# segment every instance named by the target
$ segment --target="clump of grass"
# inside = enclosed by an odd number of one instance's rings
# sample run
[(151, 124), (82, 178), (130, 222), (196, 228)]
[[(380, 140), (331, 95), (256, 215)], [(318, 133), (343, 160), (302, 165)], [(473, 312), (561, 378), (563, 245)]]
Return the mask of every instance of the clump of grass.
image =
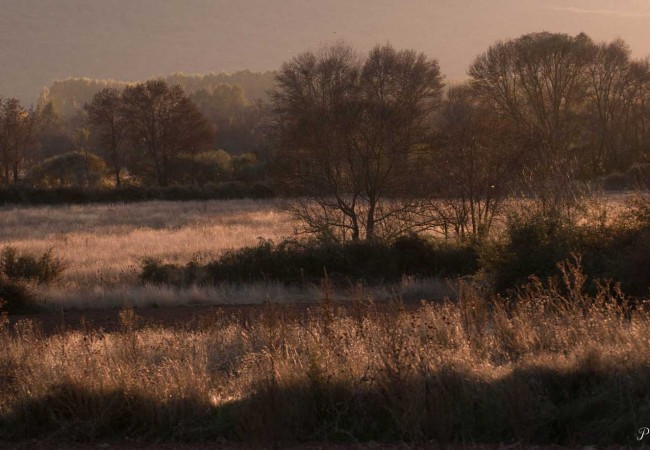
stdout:
[(40, 256), (28, 254), (19, 255), (14, 247), (5, 247), (0, 254), (0, 308), (11, 314), (29, 313), (37, 310), (36, 299), (31, 285), (34, 283), (47, 284), (58, 278), (66, 267), (61, 260), (53, 256), (51, 249)]
[(0, 314), (6, 313), (11, 314), (23, 314), (33, 312), (38, 309), (36, 303), (36, 299), (32, 290), (25, 280), (19, 279), (11, 279), (0, 271)]
[(14, 247), (5, 247), (0, 254), (0, 271), (6, 275), (9, 279), (17, 279), (27, 281), (33, 281), (40, 284), (46, 284), (58, 279), (66, 267), (62, 260), (53, 256), (51, 249), (39, 256), (28, 254), (24, 254), (20, 255)]
[(0, 440), (48, 437), (87, 440), (134, 438), (159, 441), (228, 440), (268, 446), (299, 442), (410, 442), (423, 444), (476, 443), (539, 445), (629, 445), (635, 443), (638, 420), (650, 414), (650, 312), (644, 303), (631, 304), (617, 291), (603, 284), (593, 295), (585, 290), (587, 283), (578, 260), (560, 266), (562, 285), (532, 281), (511, 298), (482, 297), (470, 286), (462, 285), (458, 302), (426, 303), (411, 309), (397, 302), (380, 304), (366, 298), (342, 305), (327, 301), (304, 312), (285, 305), (271, 305), (247, 315), (220, 313), (182, 330), (138, 323), (134, 309), (122, 313), (123, 330), (110, 334), (89, 330), (45, 337), (25, 321), (1, 336), (0, 358)]

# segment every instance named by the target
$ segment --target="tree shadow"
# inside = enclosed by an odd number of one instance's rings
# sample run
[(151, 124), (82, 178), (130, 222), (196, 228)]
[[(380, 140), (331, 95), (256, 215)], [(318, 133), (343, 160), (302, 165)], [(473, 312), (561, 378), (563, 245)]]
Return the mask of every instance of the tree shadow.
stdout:
[(336, 381), (313, 367), (295, 377), (300, 381), (286, 383), (269, 378), (257, 386), (255, 392), (242, 399), (215, 407), (208, 398), (165, 398), (118, 390), (91, 390), (84, 386), (54, 385), (46, 395), (17, 403), (13, 409), (0, 416), (0, 440), (16, 440), (38, 438), (78, 441), (95, 441), (99, 439), (137, 439), (147, 441), (221, 441), (268, 445), (302, 442), (404, 442), (420, 444), (493, 444), (516, 443), (531, 445), (637, 445), (637, 433), (650, 415), (650, 366), (644, 365), (623, 369), (586, 364), (572, 370), (534, 366), (520, 368), (493, 382), (460, 369), (448, 367), (433, 373), (403, 376), (397, 372), (387, 373), (380, 379), (370, 377), (354, 381)]

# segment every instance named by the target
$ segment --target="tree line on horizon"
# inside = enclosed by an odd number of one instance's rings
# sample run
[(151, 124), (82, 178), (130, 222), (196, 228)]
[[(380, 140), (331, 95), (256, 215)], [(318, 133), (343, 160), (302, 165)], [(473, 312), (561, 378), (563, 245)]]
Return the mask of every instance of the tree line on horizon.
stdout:
[[(240, 179), (271, 180), (279, 191), (321, 200), (318, 214), (303, 205), (294, 211), (315, 229), (333, 227), (356, 236), (373, 235), (378, 227), (387, 235), (427, 226), (432, 208), (439, 214), (466, 217), (466, 232), (478, 233), (489, 227), (497, 206), (516, 189), (547, 192), (549, 202), (569, 180), (588, 181), (607, 174), (636, 170), (650, 161), (650, 62), (631, 58), (629, 47), (621, 40), (597, 43), (583, 33), (574, 36), (543, 32), (495, 43), (471, 63), (466, 81), (445, 86), (437, 60), (411, 50), (396, 50), (391, 45), (379, 46), (364, 55), (342, 42), (298, 55), (274, 73), (238, 72), (229, 78), (222, 73), (199, 76), (178, 75), (142, 83), (124, 83), (85, 79), (70, 79), (57, 82), (43, 92), (36, 107), (29, 110), (10, 97), (0, 100), (0, 180), (3, 184), (48, 183), (48, 168), (79, 167), (74, 183), (90, 184), (90, 167), (110, 172), (115, 186), (125, 181), (164, 186), (175, 184), (200, 184), (221, 180), (238, 170)], [(468, 199), (461, 206), (427, 202), (432, 197)]]
[[(239, 81), (258, 97), (267, 88), (272, 75), (241, 71), (231, 75), (220, 74), (192, 75), (178, 74), (141, 83), (125, 83), (109, 80), (95, 80), (84, 78), (72, 78), (55, 82), (41, 93), (36, 108), (24, 108), (17, 99), (0, 98), (1, 139), (0, 150), (6, 169), (0, 179), (1, 185), (28, 185), (46, 187), (64, 187), (69, 186), (92, 187), (107, 183), (105, 174), (109, 172), (114, 185), (121, 186), (123, 179), (139, 185), (202, 184), (232, 179), (249, 182), (263, 164), (265, 142), (261, 140), (257, 127), (261, 111), (260, 101), (247, 96), (240, 84), (227, 84), (222, 81)], [(168, 139), (164, 145), (154, 150), (141, 146), (143, 135), (138, 136), (134, 125), (127, 132), (125, 123), (136, 124), (138, 107), (146, 107), (146, 102), (151, 111), (168, 108), (169, 117), (159, 117), (158, 125)], [(174, 142), (175, 149), (165, 147), (182, 134), (193, 134), (194, 138)], [(113, 142), (107, 141), (106, 128), (112, 128)], [(14, 118), (21, 116), (20, 123)]]

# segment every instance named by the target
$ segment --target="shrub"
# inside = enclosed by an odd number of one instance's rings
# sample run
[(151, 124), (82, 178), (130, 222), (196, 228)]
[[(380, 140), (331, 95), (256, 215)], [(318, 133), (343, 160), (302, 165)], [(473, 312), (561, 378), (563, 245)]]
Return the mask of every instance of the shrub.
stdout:
[(372, 241), (363, 241), (344, 243), (313, 241), (302, 242), (294, 241), (284, 241), (276, 245), (269, 241), (263, 241), (256, 247), (238, 250), (227, 253), (219, 260), (212, 263), (206, 268), (213, 281), (231, 281), (244, 282), (249, 280), (270, 279), (285, 282), (296, 282), (300, 281), (315, 282), (326, 276), (336, 274), (345, 276), (352, 282), (366, 282), (370, 283), (399, 281), (404, 275), (412, 276), (461, 275), (472, 273), (477, 269), (477, 257), (473, 248), (433, 242), (414, 236), (400, 238), (392, 243)]
[(244, 182), (252, 182), (263, 174), (264, 168), (263, 164), (259, 163), (255, 154), (248, 152), (232, 157), (231, 164), (234, 178), (239, 181)]
[(247, 196), (254, 198), (266, 199), (273, 198), (275, 194), (272, 188), (268, 184), (257, 182), (250, 186), (250, 190)]
[(33, 167), (28, 175), (27, 180), (32, 184), (37, 186), (52, 187), (69, 187), (96, 186), (100, 184), (106, 172), (106, 166), (104, 161), (98, 156), (92, 153), (71, 152), (52, 157)]
[(0, 271), (0, 310), (12, 314), (22, 314), (32, 312), (37, 309), (34, 296), (26, 282), (22, 280), (11, 279)]
[(65, 267), (64, 263), (59, 259), (52, 256), (51, 250), (38, 257), (33, 255), (18, 255), (16, 249), (12, 247), (5, 247), (0, 254), (0, 301), (4, 310), (11, 314), (32, 312), (37, 309), (34, 295), (28, 283), (33, 282), (41, 284), (52, 282), (60, 276)]
[(213, 150), (201, 152), (195, 155), (184, 155), (179, 158), (178, 163), (183, 172), (190, 175), (191, 181), (195, 181), (201, 186), (210, 183), (216, 183), (230, 177), (232, 171), (230, 154), (223, 150)]
[(621, 283), (623, 291), (631, 295), (647, 297), (650, 292), (650, 227), (638, 227), (622, 230), (617, 234), (615, 239), (611, 239), (605, 250), (591, 257), (592, 259), (601, 257), (606, 268), (599, 275), (603, 278), (609, 278)]
[(624, 190), (628, 188), (628, 177), (624, 174), (618, 172), (614, 172), (604, 177), (603, 182), (603, 189), (610, 191), (619, 191)]
[(637, 189), (650, 189), (650, 163), (638, 164), (633, 164), (627, 171), (626, 174), (630, 184)]
[(179, 271), (176, 266), (169, 264), (163, 264), (159, 259), (153, 258), (144, 258), (142, 261), (142, 267), (140, 277), (143, 281), (158, 284), (167, 283), (172, 284), (176, 284)]
[(525, 282), (531, 274), (543, 279), (555, 273), (555, 264), (565, 259), (570, 254), (572, 247), (572, 227), (562, 219), (545, 217), (541, 215), (534, 215), (530, 217), (513, 216), (509, 218), (504, 240), (482, 246), (481, 263), (491, 276), (495, 290), (501, 292)]
[(142, 261), (142, 269), (140, 275), (141, 281), (145, 283), (160, 284), (168, 284), (176, 286), (187, 286), (201, 281), (204, 277), (204, 269), (195, 261), (190, 261), (184, 266), (179, 266), (172, 264), (164, 264), (161, 260), (154, 258), (144, 258)]
[(535, 214), (514, 216), (509, 219), (505, 235), (501, 241), (481, 247), (481, 264), (492, 280), (494, 289), (499, 293), (514, 288), (526, 282), (530, 276), (535, 276), (543, 280), (561, 275), (557, 263), (571, 259), (573, 255), (581, 255), (585, 273), (592, 281), (589, 287), (592, 292), (596, 289), (596, 280), (611, 280), (620, 284), (626, 293), (637, 296), (647, 295), (650, 284), (650, 273), (647, 269), (650, 265), (650, 226), (648, 222), (627, 220), (610, 224), (580, 224), (565, 218), (553, 218)]
[(27, 281), (33, 281), (42, 284), (50, 283), (59, 277), (65, 268), (65, 265), (61, 259), (52, 256), (52, 249), (49, 250), (39, 257), (32, 255), (18, 255), (16, 249), (12, 247), (5, 247), (0, 254), (0, 271), (6, 275), (9, 279), (19, 279)]
[(221, 182), (223, 183), (208, 183), (204, 187), (177, 185), (164, 188), (156, 187), (126, 186), (121, 188), (101, 189), (84, 189), (80, 187), (38, 188), (23, 186), (0, 187), (0, 204), (72, 204), (119, 202), (131, 202), (157, 200), (198, 200), (248, 198), (273, 198), (275, 194), (272, 189), (263, 183)]

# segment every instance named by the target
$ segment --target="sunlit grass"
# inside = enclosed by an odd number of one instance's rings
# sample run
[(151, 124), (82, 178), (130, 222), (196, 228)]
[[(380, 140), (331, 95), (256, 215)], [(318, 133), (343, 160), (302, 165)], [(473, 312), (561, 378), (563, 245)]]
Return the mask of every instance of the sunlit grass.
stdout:
[(361, 297), (344, 308), (325, 302), (304, 314), (287, 306), (269, 305), (258, 314), (211, 315), (191, 328), (141, 327), (133, 310), (122, 311), (122, 331), (111, 333), (84, 330), (44, 337), (26, 321), (2, 332), (0, 368), (0, 438), (50, 437), (77, 440), (134, 437), (156, 440), (226, 439), (273, 443), (317, 440), (510, 443), (547, 444), (634, 444), (635, 433), (650, 412), (650, 316), (644, 307), (631, 309), (604, 290), (592, 298), (580, 293), (580, 273), (569, 267), (568, 291), (534, 285), (522, 293), (516, 304), (485, 298), (467, 286), (458, 302), (430, 303), (406, 311), (399, 305), (376, 305)]
[[(293, 234), (296, 225), (275, 200), (214, 200), (207, 201), (167, 202), (159, 201), (125, 204), (72, 205), (31, 207), (13, 206), (0, 208), (0, 247), (11, 246), (22, 252), (40, 254), (52, 248), (53, 255), (65, 260), (66, 268), (57, 284), (37, 287), (39, 298), (48, 305), (69, 308), (117, 307), (127, 304), (138, 306), (172, 304), (175, 297), (178, 302), (219, 303), (256, 303), (265, 300), (310, 301), (317, 300), (323, 295), (311, 287), (301, 290), (259, 285), (240, 288), (223, 286), (215, 288), (198, 287), (186, 293), (169, 288), (154, 288), (140, 285), (138, 277), (143, 257), (158, 258), (167, 262), (184, 264), (191, 260), (208, 261), (217, 257), (227, 250), (256, 244), (260, 238), (279, 241)], [(604, 198), (593, 198), (590, 211), (601, 211), (604, 205), (612, 218), (624, 202), (623, 194)], [(421, 283), (434, 285), (422, 299), (435, 295), (441, 298), (451, 293), (443, 281), (425, 280)], [(399, 296), (410, 296), (399, 286), (388, 286), (386, 292)], [(509, 201), (503, 213), (517, 207), (517, 201)], [(384, 298), (389, 294), (383, 293), (376, 296)]]
[[(131, 204), (37, 207), (6, 207), (0, 210), (0, 246), (14, 246), (19, 252), (40, 253), (52, 248), (54, 255), (64, 260), (67, 266), (60, 281), (51, 288), (53, 293), (67, 291), (73, 296), (96, 291), (119, 290), (137, 286), (142, 257), (155, 257), (166, 261), (184, 263), (194, 258), (207, 260), (217, 257), (225, 250), (256, 244), (260, 238), (278, 240), (293, 233), (291, 220), (271, 201), (235, 200), (231, 201), (151, 202)], [(41, 288), (46, 295), (49, 288)]]

